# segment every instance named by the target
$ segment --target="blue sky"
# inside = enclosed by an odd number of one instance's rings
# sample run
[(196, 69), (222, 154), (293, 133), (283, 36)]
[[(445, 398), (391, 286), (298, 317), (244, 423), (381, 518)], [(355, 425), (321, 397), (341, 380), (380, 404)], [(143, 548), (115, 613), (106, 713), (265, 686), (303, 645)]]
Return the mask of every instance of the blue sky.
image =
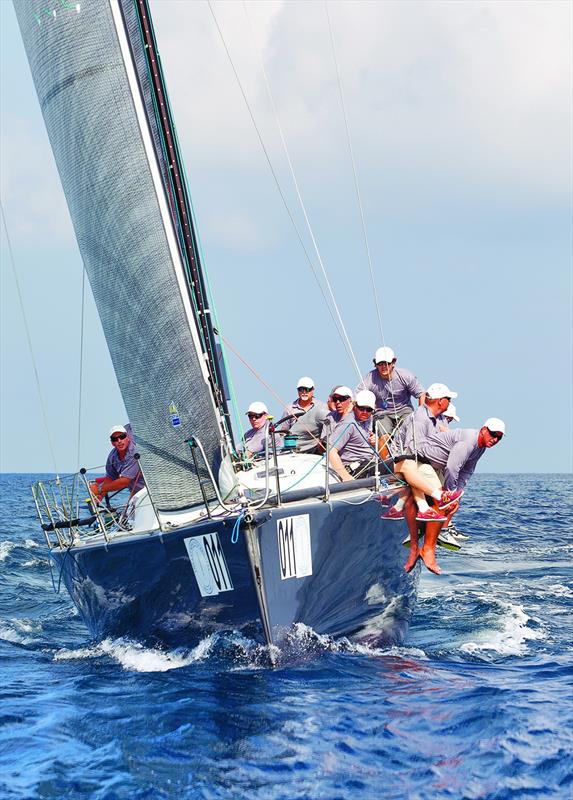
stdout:
[[(387, 345), (396, 349), (399, 364), (413, 370), (425, 384), (441, 380), (460, 393), (456, 403), (463, 427), (477, 427), (492, 414), (506, 419), (509, 436), (480, 462), (481, 471), (567, 471), (571, 469), (572, 87), (572, 6), (564, 2), (333, 3), (329, 4)], [(187, 170), (203, 251), (222, 329), (231, 344), (283, 401), (292, 400), (299, 375), (312, 375), (323, 398), (334, 383), (356, 384), (356, 374), (336, 333), (281, 202), (220, 41), (207, 3), (153, 2), (155, 26)], [(108, 428), (127, 419), (91, 296), (87, 292), (81, 425), (78, 421), (82, 266), (11, 4), (1, 2), (1, 190), (58, 470), (64, 471), (105, 462)], [(299, 229), (304, 229), (257, 56), (260, 49), (311, 224), (357, 359), (364, 373), (380, 341), (323, 3), (247, 3), (250, 26), (241, 3), (216, 2), (214, 8)], [(0, 468), (5, 471), (44, 471), (53, 467), (5, 238), (2, 228), (2, 388)], [(233, 355), (229, 362), (241, 410), (253, 399), (263, 399), (278, 413), (281, 405)]]

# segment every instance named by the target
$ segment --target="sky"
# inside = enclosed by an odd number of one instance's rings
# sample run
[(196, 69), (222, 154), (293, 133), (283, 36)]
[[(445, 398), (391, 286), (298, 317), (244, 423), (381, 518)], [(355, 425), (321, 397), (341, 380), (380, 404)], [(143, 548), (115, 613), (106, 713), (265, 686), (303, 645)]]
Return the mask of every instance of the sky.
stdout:
[[(277, 119), (282, 129), (311, 228), (361, 373), (365, 374), (381, 341), (394, 348), (400, 365), (416, 373), (424, 385), (440, 380), (459, 393), (456, 403), (463, 427), (479, 428), (490, 415), (505, 419), (508, 435), (480, 461), (480, 472), (567, 472), (572, 468), (572, 4), (568, 2), (329, 2), (328, 8), (346, 113), (344, 117), (324, 2), (220, 2), (212, 6), (280, 185), (316, 269), (320, 269), (283, 150)], [(232, 350), (228, 361), (241, 413), (253, 399), (265, 401), (276, 415), (295, 395), (299, 376), (311, 375), (322, 399), (336, 382), (356, 386), (357, 376), (281, 200), (207, 2), (156, 0), (151, 8), (220, 327)], [(108, 428), (127, 419), (89, 287), (86, 281), (81, 392), (80, 383), (82, 265), (11, 3), (0, 0), (1, 46), (0, 100), (2, 204), (27, 323), (23, 319), (6, 231), (1, 229), (1, 471), (15, 472), (69, 471), (104, 464), (108, 449)], [(345, 124), (349, 131), (383, 328), (378, 323)], [(265, 85), (266, 72), (277, 116)]]

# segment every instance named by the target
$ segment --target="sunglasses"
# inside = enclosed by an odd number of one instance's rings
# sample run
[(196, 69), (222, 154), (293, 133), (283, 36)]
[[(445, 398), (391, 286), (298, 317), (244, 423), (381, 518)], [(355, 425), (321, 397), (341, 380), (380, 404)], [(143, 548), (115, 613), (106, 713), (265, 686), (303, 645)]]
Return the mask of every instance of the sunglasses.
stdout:
[(370, 407), (358, 405), (356, 405), (356, 409), (361, 412), (368, 413), (373, 413), (374, 409)]
[(345, 402), (349, 400), (351, 398), (348, 396), (333, 395), (331, 400), (335, 403)]
[(250, 418), (255, 419), (259, 419), (266, 415), (263, 413), (257, 413), (249, 412), (247, 416)]
[(502, 439), (504, 433), (491, 431), (488, 427), (488, 433), (494, 438), (498, 440), (498, 441)]
[(114, 435), (110, 437), (111, 442), (115, 444), (116, 441), (123, 440), (127, 437), (127, 434), (123, 433), (119, 433), (121, 434)]
[(394, 362), (380, 361), (381, 362), (376, 362), (376, 366), (382, 366), (387, 367), (392, 366)]
[(307, 393), (311, 392), (314, 388), (315, 387), (299, 387), (297, 388), (298, 392), (307, 392)]

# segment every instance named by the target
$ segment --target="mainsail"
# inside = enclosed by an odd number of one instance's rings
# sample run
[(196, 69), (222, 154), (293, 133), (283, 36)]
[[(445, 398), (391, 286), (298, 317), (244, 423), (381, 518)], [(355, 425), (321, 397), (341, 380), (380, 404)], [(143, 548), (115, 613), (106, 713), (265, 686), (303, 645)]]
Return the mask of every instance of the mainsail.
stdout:
[[(45, 3), (32, 0), (13, 0), (43, 114), (81, 252), (128, 415), (134, 429), (147, 485), (158, 511), (179, 510), (202, 502), (202, 493), (187, 440), (191, 436), (199, 438), (211, 467), (217, 467), (223, 443), (229, 440), (219, 367), (214, 358), (214, 340), (204, 296), (194, 234), (186, 251), (184, 227), (192, 221), (179, 218), (164, 136), (156, 117), (156, 96), (150, 75), (141, 14), (147, 7), (145, 0), (84, 0), (80, 3), (63, 2), (47, 15)], [(177, 428), (172, 425), (174, 415), (182, 422)]]

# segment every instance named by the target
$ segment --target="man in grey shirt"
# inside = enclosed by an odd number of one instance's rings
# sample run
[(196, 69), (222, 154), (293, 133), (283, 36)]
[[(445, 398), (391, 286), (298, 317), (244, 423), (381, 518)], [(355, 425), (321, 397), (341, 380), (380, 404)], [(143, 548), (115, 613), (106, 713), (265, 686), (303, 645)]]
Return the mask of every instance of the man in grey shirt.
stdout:
[(349, 481), (354, 479), (354, 473), (359, 467), (361, 475), (366, 475), (368, 470), (364, 468), (371, 462), (373, 466), (377, 454), (374, 448), (375, 440), (372, 430), (372, 416), (375, 406), (375, 398), (373, 393), (367, 390), (363, 390), (357, 393), (352, 415), (348, 415), (342, 418), (331, 432), (331, 448), (329, 452), (329, 464), (343, 481)]
[(376, 367), (365, 376), (357, 387), (357, 391), (364, 389), (372, 391), (376, 398), (376, 413), (375, 420), (380, 423), (385, 433), (389, 437), (397, 426), (405, 417), (413, 412), (411, 397), (417, 398), (420, 406), (424, 403), (425, 395), (423, 386), (415, 375), (406, 369), (396, 366), (397, 358), (392, 348), (383, 346), (377, 349), (373, 360)]
[(297, 383), (297, 391), (298, 397), (291, 403), (286, 406), (281, 415), (281, 419), (290, 416), (292, 417), (281, 423), (281, 430), (290, 430), (295, 423), (297, 418), (309, 412), (312, 408), (318, 404), (326, 406), (314, 397), (315, 388), (314, 381), (310, 376), (302, 376)]
[(245, 454), (249, 457), (265, 452), (265, 442), (267, 433), (268, 421), (268, 411), (267, 406), (262, 402), (256, 401), (251, 403), (246, 413), (252, 427), (246, 431), (243, 438)]
[[(420, 449), (422, 455), (434, 469), (443, 471), (445, 490), (451, 492), (462, 492), (475, 469), (478, 461), (486, 451), (500, 442), (505, 433), (505, 424), (501, 419), (492, 417), (487, 419), (481, 429), (459, 429), (434, 432), (427, 436)], [(440, 530), (440, 525), (427, 525), (423, 546), (418, 553), (427, 567), (438, 575), (441, 571), (435, 559), (435, 549)]]

